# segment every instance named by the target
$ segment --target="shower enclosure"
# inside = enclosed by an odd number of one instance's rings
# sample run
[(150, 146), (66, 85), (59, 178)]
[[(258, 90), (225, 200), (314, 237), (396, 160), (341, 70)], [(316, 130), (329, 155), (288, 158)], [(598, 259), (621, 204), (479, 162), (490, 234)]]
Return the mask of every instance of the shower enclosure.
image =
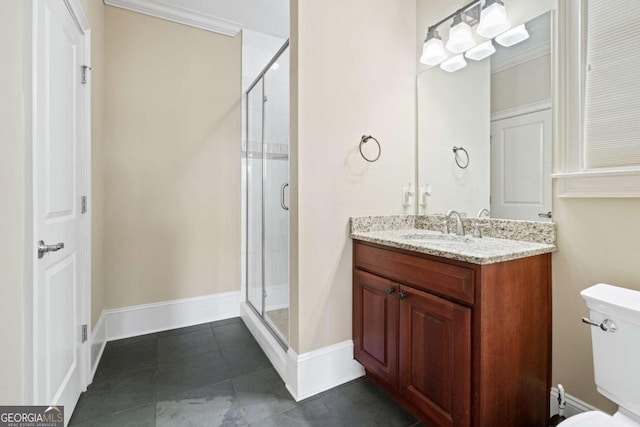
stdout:
[(289, 52), (288, 40), (246, 91), (246, 138), (244, 150), (246, 189), (245, 199), (246, 219), (246, 300), (285, 349), (288, 345), (289, 325), (289, 193)]

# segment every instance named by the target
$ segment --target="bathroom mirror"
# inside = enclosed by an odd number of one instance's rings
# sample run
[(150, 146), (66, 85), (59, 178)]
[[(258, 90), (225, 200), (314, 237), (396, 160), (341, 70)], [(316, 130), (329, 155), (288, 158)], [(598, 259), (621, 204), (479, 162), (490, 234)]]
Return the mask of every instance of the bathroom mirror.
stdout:
[[(510, 47), (503, 47), (494, 41), (496, 53), (480, 62), (467, 59), (467, 67), (451, 74), (436, 66), (419, 73), (417, 79), (418, 120), (418, 200), (420, 213), (443, 213), (452, 208), (473, 217), (483, 208), (489, 209), (493, 218), (550, 221), (551, 203), (552, 101), (552, 12), (548, 12), (527, 21), (525, 25), (529, 34), (529, 39)], [(454, 147), (465, 148), (454, 152)]]

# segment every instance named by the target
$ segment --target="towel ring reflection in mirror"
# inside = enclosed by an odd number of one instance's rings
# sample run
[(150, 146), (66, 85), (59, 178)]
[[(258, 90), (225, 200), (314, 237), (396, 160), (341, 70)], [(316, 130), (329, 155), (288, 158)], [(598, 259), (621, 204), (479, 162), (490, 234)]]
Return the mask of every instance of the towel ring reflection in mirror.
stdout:
[[(363, 135), (360, 142), (359, 146), (359, 150), (362, 157), (368, 162), (374, 162), (378, 160), (380, 158), (381, 154), (381, 147), (379, 142), (377, 139), (370, 135)], [(371, 159), (366, 156), (363, 152), (363, 144), (366, 144), (369, 140), (373, 140), (377, 144), (378, 152), (377, 156), (375, 158)]]
[[(458, 167), (462, 169), (466, 169), (468, 167), (470, 159), (469, 156), (468, 152), (461, 146), (455, 146), (453, 147), (454, 157), (455, 161)], [(461, 164), (458, 152), (460, 151), (464, 152), (464, 153), (466, 157), (466, 161)]]

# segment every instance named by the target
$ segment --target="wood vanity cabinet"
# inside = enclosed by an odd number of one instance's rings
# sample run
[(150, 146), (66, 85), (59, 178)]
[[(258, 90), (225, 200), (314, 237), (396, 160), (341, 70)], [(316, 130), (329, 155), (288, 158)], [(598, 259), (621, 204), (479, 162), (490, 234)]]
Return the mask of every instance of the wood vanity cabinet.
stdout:
[(411, 252), (354, 240), (353, 299), (353, 333), (355, 358), (364, 365), (367, 374), (428, 426), (545, 426), (549, 416), (551, 357), (551, 256), (546, 254), (486, 265), (479, 265)]

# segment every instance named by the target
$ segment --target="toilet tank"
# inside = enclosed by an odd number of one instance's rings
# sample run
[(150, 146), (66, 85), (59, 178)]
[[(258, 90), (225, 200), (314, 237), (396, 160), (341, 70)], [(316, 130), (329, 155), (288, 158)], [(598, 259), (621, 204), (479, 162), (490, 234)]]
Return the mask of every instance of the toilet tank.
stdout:
[(598, 391), (603, 395), (634, 414), (640, 416), (640, 291), (636, 291), (605, 284), (598, 284), (580, 292), (590, 311), (590, 319), (599, 323), (609, 319), (613, 321), (618, 329), (614, 332), (604, 331), (596, 326), (591, 326), (595, 381)]

